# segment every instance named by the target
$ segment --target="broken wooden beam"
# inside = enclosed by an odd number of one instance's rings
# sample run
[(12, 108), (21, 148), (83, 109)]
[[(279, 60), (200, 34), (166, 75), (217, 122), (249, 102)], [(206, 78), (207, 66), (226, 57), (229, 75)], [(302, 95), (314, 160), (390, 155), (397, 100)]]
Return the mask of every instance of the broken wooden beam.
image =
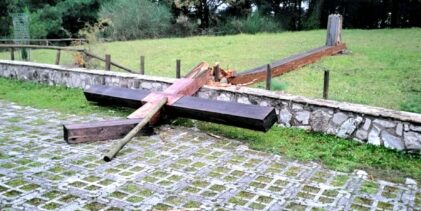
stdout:
[[(120, 119), (118, 120), (112, 120), (96, 122), (92, 122), (76, 124), (67, 124), (63, 125), (64, 137), (65, 141), (70, 144), (74, 144), (88, 142), (93, 140), (98, 141), (102, 141), (112, 139), (116, 139), (121, 137), (125, 135), (137, 125), (142, 119)], [(152, 129), (150, 128), (144, 128), (141, 134), (149, 134)]]
[[(346, 49), (346, 44), (342, 43), (335, 46), (325, 46), (321, 47), (302, 53), (297, 54), (280, 60), (272, 63), (272, 76), (276, 77), (288, 72), (304, 66), (315, 62), (321, 59), (322, 57), (334, 55), (339, 53)], [(266, 73), (267, 65), (263, 65), (252, 69), (237, 73), (236, 76), (229, 78), (229, 82), (234, 85), (243, 84), (251, 84), (261, 82), (266, 80), (267, 71)]]

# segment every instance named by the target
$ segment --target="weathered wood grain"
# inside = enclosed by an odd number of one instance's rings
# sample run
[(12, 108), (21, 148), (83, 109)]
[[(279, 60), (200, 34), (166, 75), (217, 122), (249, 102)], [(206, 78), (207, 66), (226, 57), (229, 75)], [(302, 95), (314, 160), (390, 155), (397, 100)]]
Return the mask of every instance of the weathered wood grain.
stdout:
[[(321, 47), (308, 51), (304, 53), (297, 54), (281, 60), (275, 62), (271, 64), (272, 68), (272, 77), (276, 77), (288, 72), (304, 66), (315, 62), (321, 59), (322, 57), (334, 55), (339, 53), (346, 49), (346, 44), (339, 44), (335, 46), (325, 46)], [(238, 73), (235, 77), (229, 78), (229, 82), (232, 84), (245, 84), (256, 83), (261, 82), (266, 80), (266, 75), (267, 65), (263, 65), (258, 67)]]
[[(106, 121), (92, 122), (76, 124), (67, 124), (63, 125), (64, 137), (65, 141), (70, 144), (74, 144), (87, 142), (100, 141), (122, 138), (125, 135), (137, 125), (142, 119), (120, 119), (118, 120), (110, 120)], [(142, 132), (144, 134), (149, 134), (152, 129), (150, 128), (144, 128)]]

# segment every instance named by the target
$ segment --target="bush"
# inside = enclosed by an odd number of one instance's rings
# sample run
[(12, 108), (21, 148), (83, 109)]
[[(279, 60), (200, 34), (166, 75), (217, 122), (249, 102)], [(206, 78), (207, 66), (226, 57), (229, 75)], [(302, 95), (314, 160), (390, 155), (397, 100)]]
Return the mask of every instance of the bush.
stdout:
[(30, 24), (29, 28), (30, 30), (31, 38), (45, 38), (50, 34), (55, 34), (55, 35), (59, 34), (61, 35), (66, 34), (62, 27), (61, 28), (62, 22), (62, 12), (56, 7), (46, 6), (46, 7), (35, 12), (30, 14)]
[(230, 18), (225, 24), (220, 27), (223, 33), (228, 34), (236, 34), (240, 33), (255, 34), (261, 32), (276, 32), (281, 31), (281, 26), (275, 21), (272, 18), (263, 16), (257, 13), (255, 13), (245, 18)]
[(106, 19), (110, 20), (110, 25), (106, 29), (111, 36), (110, 38), (118, 40), (130, 40), (142, 38), (155, 38), (165, 36), (170, 28), (171, 14), (167, 7), (147, 0), (121, 0), (117, 1), (111, 1), (107, 3), (104, 3), (100, 11), (99, 15), (101, 19)]
[(182, 37), (186, 36), (190, 36), (194, 35), (197, 31), (198, 27), (198, 24), (191, 21), (188, 17), (183, 15), (179, 15), (175, 20), (175, 22), (172, 26), (169, 32), (171, 35), (172, 36), (182, 36)]

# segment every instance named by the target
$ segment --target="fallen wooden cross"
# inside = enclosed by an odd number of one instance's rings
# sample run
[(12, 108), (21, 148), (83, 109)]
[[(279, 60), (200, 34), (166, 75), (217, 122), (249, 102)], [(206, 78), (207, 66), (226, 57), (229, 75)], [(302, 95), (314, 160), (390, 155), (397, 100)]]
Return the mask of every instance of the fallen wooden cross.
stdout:
[[(268, 131), (277, 120), (277, 116), (274, 107), (264, 107), (253, 105), (204, 99), (190, 96), (194, 94), (210, 79), (212, 71), (206, 63), (201, 63), (183, 78), (178, 80), (162, 92), (153, 92), (141, 89), (139, 90), (124, 88), (104, 86), (92, 86), (84, 90), (87, 100), (99, 103), (105, 105), (115, 105), (128, 107), (139, 108), (125, 119), (97, 122), (77, 124), (63, 125), (64, 133), (64, 138), (69, 144), (97, 141), (101, 141), (121, 138), (126, 136), (122, 141), (118, 143), (104, 159), (109, 162), (115, 155), (133, 136), (129, 137), (128, 133), (132, 131), (130, 134), (136, 133), (146, 125), (144, 118), (150, 127), (156, 124), (162, 114), (166, 115), (173, 118), (178, 117), (182, 117), (229, 125), (261, 131)], [(162, 109), (160, 107), (165, 104)]]

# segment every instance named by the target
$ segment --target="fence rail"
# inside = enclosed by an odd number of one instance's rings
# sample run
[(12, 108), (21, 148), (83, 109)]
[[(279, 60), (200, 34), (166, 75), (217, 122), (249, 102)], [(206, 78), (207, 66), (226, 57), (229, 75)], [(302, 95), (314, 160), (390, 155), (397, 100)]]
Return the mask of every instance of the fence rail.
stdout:
[(89, 52), (85, 49), (69, 47), (48, 46), (36, 45), (28, 45), (8, 44), (0, 44), (0, 48), (10, 49), (11, 56), (11, 60), (15, 60), (14, 52), (15, 54), (15, 49), (42, 49), (53, 50), (57, 50), (56, 59), (55, 65), (59, 65), (60, 59), (61, 51), (67, 51), (78, 52), (83, 54), (87, 57), (93, 58), (101, 61), (106, 63), (106, 65), (114, 66), (118, 68), (131, 73), (135, 73), (136, 72), (132, 70), (121, 65), (111, 61), (110, 59), (104, 58), (102, 57)]
[(81, 44), (84, 43), (88, 43), (88, 41), (87, 39), (79, 38), (68, 38), (50, 39), (14, 39), (0, 38), (0, 43), (10, 44), (11, 43), (24, 43), (22, 42), (28, 43), (30, 44), (35, 42), (38, 43), (42, 43), (46, 45), (44, 46), (48, 46), (52, 44), (50, 43), (57, 42), (77, 42)]

